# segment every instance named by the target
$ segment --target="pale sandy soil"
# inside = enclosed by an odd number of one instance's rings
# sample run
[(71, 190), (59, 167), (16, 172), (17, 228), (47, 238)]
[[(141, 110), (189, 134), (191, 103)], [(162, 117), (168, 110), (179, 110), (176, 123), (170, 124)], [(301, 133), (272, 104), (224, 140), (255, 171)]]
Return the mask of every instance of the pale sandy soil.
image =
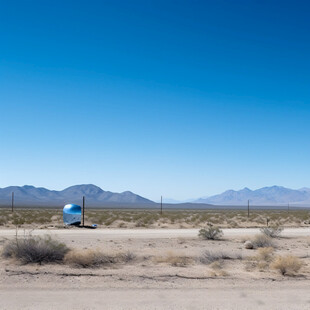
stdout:
[[(310, 309), (310, 229), (286, 229), (283, 233), (283, 238), (276, 240), (275, 255), (293, 254), (301, 259), (303, 265), (297, 276), (281, 276), (277, 271), (267, 267), (261, 268), (250, 258), (257, 255), (257, 250), (248, 250), (244, 248), (243, 242), (259, 231), (255, 230), (225, 230), (223, 240), (219, 241), (207, 241), (198, 239), (196, 230), (94, 230), (70, 229), (68, 230), (51, 230), (47, 232), (64, 242), (71, 248), (84, 249), (98, 249), (103, 252), (110, 253), (125, 252), (129, 251), (136, 254), (137, 259), (133, 262), (94, 269), (83, 269), (59, 264), (37, 265), (21, 265), (15, 262), (1, 258), (0, 265), (0, 309)], [(240, 256), (241, 259), (224, 260), (220, 269), (214, 269), (211, 265), (202, 264), (198, 259), (205, 250), (228, 253), (232, 256)], [(168, 258), (184, 256), (191, 259), (183, 266), (173, 266)], [(8, 238), (14, 238), (15, 230), (0, 230), (1, 246)], [(46, 230), (37, 230), (32, 233), (45, 234)]]

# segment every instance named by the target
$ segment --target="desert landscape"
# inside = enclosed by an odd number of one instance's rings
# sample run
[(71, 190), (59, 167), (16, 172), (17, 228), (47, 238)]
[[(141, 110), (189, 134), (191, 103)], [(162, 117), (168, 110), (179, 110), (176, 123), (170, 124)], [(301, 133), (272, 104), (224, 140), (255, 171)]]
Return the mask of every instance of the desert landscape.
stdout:
[(0, 114), (0, 310), (287, 310), (310, 310), (310, 149), (309, 138), (310, 100), (309, 57), (310, 1), (177, 1), (173, 0), (33, 1), (0, 1)]
[[(178, 210), (165, 212), (161, 217), (155, 210), (87, 210), (86, 224), (99, 223), (98, 229), (66, 227), (61, 223), (61, 210), (19, 210), (13, 213), (2, 210), (0, 236), (2, 250), (0, 304), (1, 309), (164, 309), (309, 309), (310, 301), (308, 292), (310, 276), (310, 242), (309, 211), (253, 211), (248, 220), (246, 211), (231, 210), (186, 211)], [(269, 219), (267, 228), (264, 218)]]

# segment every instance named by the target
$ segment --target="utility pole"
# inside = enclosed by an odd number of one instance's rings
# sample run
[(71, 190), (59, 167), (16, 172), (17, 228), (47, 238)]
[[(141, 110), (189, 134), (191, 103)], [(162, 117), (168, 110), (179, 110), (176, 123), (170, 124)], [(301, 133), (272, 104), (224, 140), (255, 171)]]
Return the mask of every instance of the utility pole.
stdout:
[(248, 201), (248, 219), (250, 215), (250, 210), (249, 199)]
[(161, 210), (160, 214), (162, 215), (163, 210), (162, 201), (162, 195), (161, 198)]
[(82, 215), (82, 225), (84, 228), (84, 222), (85, 208), (85, 196), (83, 196), (83, 200)]
[(12, 192), (12, 200), (11, 204), (12, 214), (14, 211), (14, 192)]
[(289, 212), (289, 207), (290, 207), (288, 202), (288, 214)]

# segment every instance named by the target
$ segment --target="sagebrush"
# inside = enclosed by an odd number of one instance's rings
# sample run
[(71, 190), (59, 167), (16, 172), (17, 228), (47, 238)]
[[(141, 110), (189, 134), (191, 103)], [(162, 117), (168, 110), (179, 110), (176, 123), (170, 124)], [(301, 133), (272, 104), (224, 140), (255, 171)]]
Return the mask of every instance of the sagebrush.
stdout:
[(88, 249), (84, 250), (74, 250), (70, 251), (66, 254), (64, 258), (64, 262), (69, 265), (80, 268), (96, 268), (107, 265), (121, 263), (127, 263), (136, 259), (136, 255), (134, 253), (130, 252), (111, 254), (102, 252), (98, 250), (93, 250)]
[(206, 264), (210, 264), (216, 261), (223, 260), (231, 260), (242, 259), (242, 257), (241, 253), (231, 253), (224, 251), (212, 251), (206, 250), (200, 255), (199, 260), (201, 263)]
[(14, 258), (20, 261), (25, 264), (32, 263), (40, 263), (61, 262), (69, 249), (65, 244), (53, 239), (48, 235), (43, 237), (37, 236), (34, 237), (30, 235), (20, 238), (16, 237), (16, 238), (9, 241), (5, 244), (2, 252), (2, 256), (6, 258)]
[(253, 247), (256, 248), (274, 247), (275, 247), (275, 244), (273, 240), (269, 237), (263, 234), (256, 234), (252, 240)]
[(199, 230), (199, 237), (204, 238), (202, 239), (213, 240), (219, 240), (223, 236), (223, 232), (220, 228), (209, 224), (208, 227), (204, 228)]
[(279, 226), (273, 226), (269, 227), (265, 227), (260, 229), (261, 232), (265, 235), (271, 238), (278, 238), (283, 230), (283, 228)]
[(297, 273), (299, 273), (298, 272), (302, 266), (302, 264), (299, 258), (295, 256), (291, 255), (288, 255), (284, 256), (279, 256), (275, 258), (271, 265), (272, 268), (279, 271), (282, 275), (293, 275)]

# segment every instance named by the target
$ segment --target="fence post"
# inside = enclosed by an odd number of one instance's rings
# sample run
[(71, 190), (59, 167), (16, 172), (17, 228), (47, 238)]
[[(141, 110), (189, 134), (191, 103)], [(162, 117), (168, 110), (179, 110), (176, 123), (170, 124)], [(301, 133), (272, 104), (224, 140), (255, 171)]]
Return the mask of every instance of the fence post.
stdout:
[(82, 225), (84, 228), (84, 222), (85, 208), (85, 196), (83, 196), (83, 201), (82, 216)]
[(11, 204), (12, 214), (14, 211), (14, 192), (12, 192), (12, 199)]

